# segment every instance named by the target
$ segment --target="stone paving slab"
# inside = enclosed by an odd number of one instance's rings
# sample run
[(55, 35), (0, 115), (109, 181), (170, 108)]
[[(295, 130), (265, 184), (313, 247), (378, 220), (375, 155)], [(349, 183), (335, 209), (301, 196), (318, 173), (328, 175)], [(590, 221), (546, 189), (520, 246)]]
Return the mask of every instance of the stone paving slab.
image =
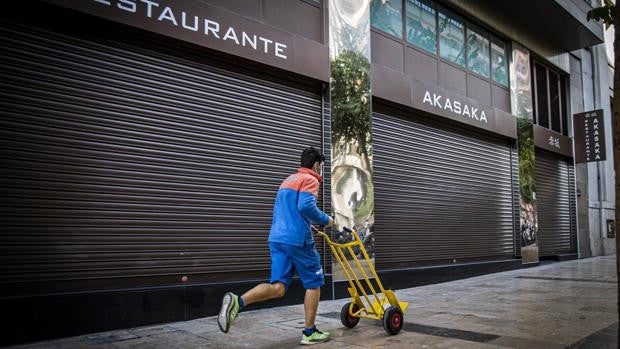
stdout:
[[(317, 348), (457, 348), (461, 349), (478, 348), (486, 349), (497, 348), (549, 349), (578, 348), (617, 348), (617, 283), (614, 257), (596, 257), (586, 259), (561, 262), (421, 287), (397, 290), (398, 299), (410, 302), (403, 331), (395, 336), (387, 335), (380, 322), (364, 319), (353, 329), (345, 329), (339, 321), (339, 310), (349, 299), (321, 301), (316, 323), (320, 329), (332, 332), (332, 341), (313, 346)], [(220, 333), (215, 316), (188, 321), (112, 331), (11, 347), (15, 349), (60, 349), (201, 348), (298, 348), (303, 326), (303, 304), (291, 306), (243, 312), (227, 334)]]

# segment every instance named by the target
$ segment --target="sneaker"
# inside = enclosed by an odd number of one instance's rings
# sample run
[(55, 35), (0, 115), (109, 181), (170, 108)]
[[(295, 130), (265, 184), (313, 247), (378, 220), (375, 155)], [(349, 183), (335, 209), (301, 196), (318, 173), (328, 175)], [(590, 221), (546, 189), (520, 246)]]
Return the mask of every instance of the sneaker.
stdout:
[(302, 334), (301, 344), (304, 345), (310, 345), (325, 342), (329, 340), (330, 338), (330, 333), (328, 332), (322, 332), (315, 328), (314, 332), (309, 336), (308, 335), (307, 337), (305, 333)]
[(225, 333), (229, 331), (230, 326), (237, 316), (239, 311), (239, 307), (238, 296), (228, 291), (223, 297), (222, 306), (220, 312), (218, 316), (218, 325), (221, 331)]

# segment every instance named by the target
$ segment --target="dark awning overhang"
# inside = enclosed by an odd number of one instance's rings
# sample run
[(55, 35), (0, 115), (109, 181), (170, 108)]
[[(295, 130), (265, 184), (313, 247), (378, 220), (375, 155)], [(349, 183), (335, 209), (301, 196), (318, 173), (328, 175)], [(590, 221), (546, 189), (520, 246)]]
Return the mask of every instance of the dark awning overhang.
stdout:
[(567, 52), (604, 43), (604, 31), (602, 23), (587, 20), (587, 12), (593, 8), (583, 0), (521, 0), (517, 1), (507, 0), (492, 0), (493, 5), (502, 9), (530, 27), (545, 41), (554, 43)]

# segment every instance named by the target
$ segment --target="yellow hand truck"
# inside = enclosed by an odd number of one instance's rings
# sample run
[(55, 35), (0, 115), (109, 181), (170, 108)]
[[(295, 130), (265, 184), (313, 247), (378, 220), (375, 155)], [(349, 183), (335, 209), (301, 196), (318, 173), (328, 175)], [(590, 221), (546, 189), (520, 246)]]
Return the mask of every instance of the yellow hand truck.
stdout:
[[(404, 313), (408, 306), (408, 302), (399, 302), (393, 290), (385, 290), (357, 232), (353, 229), (343, 228), (343, 230), (353, 236), (353, 241), (341, 244), (334, 242), (327, 234), (312, 227), (313, 231), (324, 238), (345, 275), (349, 283), (348, 291), (352, 299), (341, 308), (340, 318), (343, 325), (348, 328), (352, 328), (356, 326), (361, 318), (365, 318), (382, 321), (384, 329), (390, 335), (398, 334), (404, 325)], [(354, 250), (357, 246), (364, 257), (366, 266), (378, 287), (378, 293)], [(351, 260), (346, 257), (350, 256)], [(364, 285), (368, 288), (368, 292)]]

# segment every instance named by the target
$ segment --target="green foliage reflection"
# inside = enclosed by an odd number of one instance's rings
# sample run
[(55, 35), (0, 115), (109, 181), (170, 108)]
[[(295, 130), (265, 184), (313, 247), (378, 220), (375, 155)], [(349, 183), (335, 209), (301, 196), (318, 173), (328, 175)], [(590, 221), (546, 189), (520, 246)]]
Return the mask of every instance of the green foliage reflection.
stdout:
[(524, 202), (529, 203), (534, 201), (533, 193), (536, 191), (535, 182), (535, 162), (534, 153), (535, 149), (532, 122), (529, 120), (522, 118), (517, 118), (518, 136), (519, 177), (520, 194)]
[(332, 131), (332, 144), (337, 145), (342, 141), (349, 144), (357, 144), (362, 154), (369, 155), (371, 130), (370, 105), (371, 100), (370, 91), (370, 63), (367, 58), (360, 54), (349, 50), (343, 50), (331, 63), (331, 75)]

